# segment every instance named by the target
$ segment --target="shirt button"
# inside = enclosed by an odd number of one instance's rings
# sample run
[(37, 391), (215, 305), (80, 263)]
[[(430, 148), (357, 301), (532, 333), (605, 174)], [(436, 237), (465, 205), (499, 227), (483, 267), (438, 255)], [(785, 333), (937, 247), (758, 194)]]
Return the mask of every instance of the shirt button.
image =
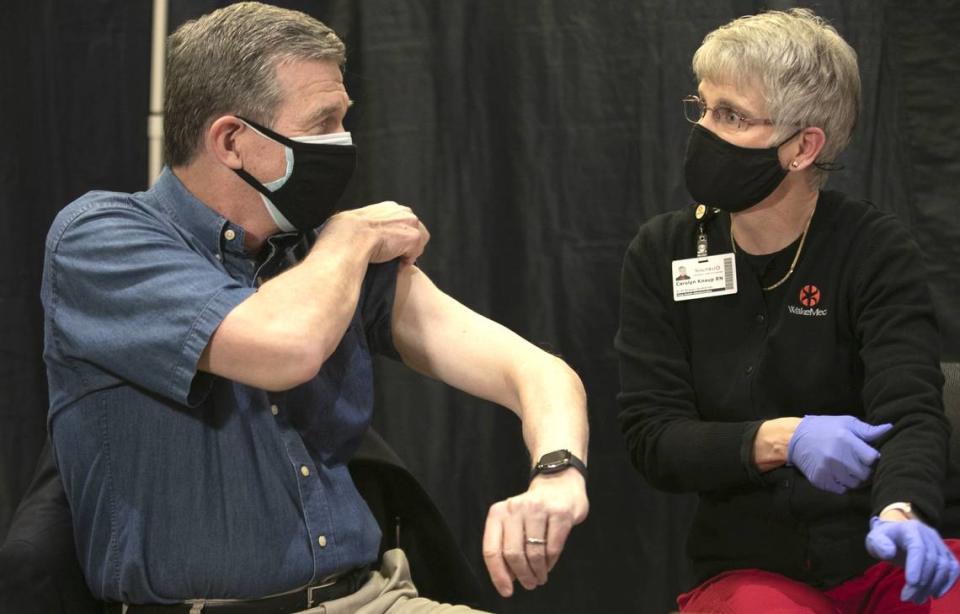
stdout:
[(215, 254), (215, 258), (219, 261), (223, 260), (222, 259), (222, 256), (218, 253), (219, 254)]
[(757, 314), (756, 316), (756, 320), (758, 324), (763, 324), (765, 320), (765, 318), (764, 314)]
[(752, 366), (747, 366), (745, 369), (745, 373), (748, 375), (752, 374), (754, 367)]
[(309, 468), (305, 465), (302, 465), (300, 469), (302, 475), (305, 477), (309, 476), (310, 472)]
[(277, 405), (273, 403), (270, 407), (271, 412), (274, 416), (278, 415), (279, 411), (279, 409)]
[(327, 544), (327, 539), (324, 535), (320, 535), (317, 540), (319, 545), (321, 548), (325, 548)]
[(236, 232), (231, 229), (227, 229), (224, 234), (224, 238), (228, 241), (232, 241), (236, 236)]

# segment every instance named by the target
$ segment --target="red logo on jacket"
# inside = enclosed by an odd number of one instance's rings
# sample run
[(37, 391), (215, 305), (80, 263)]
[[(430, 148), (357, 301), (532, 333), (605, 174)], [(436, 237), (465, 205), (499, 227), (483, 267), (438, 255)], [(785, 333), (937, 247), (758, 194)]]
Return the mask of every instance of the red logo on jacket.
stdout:
[(800, 291), (799, 300), (804, 307), (810, 308), (814, 307), (820, 302), (821, 296), (820, 290), (817, 286), (810, 284), (805, 284)]

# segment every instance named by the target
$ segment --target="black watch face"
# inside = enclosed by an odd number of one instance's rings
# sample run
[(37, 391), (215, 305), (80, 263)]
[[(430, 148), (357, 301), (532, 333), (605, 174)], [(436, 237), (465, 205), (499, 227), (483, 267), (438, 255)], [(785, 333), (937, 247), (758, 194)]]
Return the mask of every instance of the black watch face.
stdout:
[(570, 464), (570, 452), (566, 450), (557, 450), (543, 455), (538, 463), (538, 468), (543, 472), (548, 473), (565, 467)]

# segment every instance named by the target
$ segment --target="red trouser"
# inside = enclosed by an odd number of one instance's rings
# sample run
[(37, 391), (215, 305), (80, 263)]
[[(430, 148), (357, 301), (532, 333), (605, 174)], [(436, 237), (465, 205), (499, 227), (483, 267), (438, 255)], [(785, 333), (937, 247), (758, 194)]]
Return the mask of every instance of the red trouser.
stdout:
[[(884, 562), (869, 567), (862, 575), (824, 592), (778, 574), (755, 569), (736, 570), (722, 573), (708, 580), (691, 591), (678, 597), (678, 603), (682, 612), (706, 614), (907, 614), (960, 614), (960, 581), (941, 598), (918, 605), (900, 600), (900, 593), (904, 583), (904, 569)], [(949, 539), (944, 541), (956, 556), (960, 559), (960, 540)]]

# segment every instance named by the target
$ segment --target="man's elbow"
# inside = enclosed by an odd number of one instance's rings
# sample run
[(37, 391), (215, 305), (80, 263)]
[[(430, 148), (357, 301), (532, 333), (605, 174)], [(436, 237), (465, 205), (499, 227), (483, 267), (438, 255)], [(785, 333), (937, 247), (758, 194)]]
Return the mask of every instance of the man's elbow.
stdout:
[(279, 392), (286, 391), (308, 382), (315, 378), (335, 348), (327, 348), (326, 345), (304, 337), (297, 339), (291, 339), (284, 343), (282, 347), (278, 347), (276, 352), (270, 352), (276, 357), (262, 366), (257, 382), (253, 383), (256, 387), (272, 392)]
[(538, 348), (531, 346), (532, 351), (527, 354), (516, 354), (519, 358), (515, 363), (512, 372), (516, 380), (522, 381), (540, 378), (565, 381), (574, 386), (582, 388), (582, 382), (574, 370), (562, 359), (555, 355)]
[(276, 371), (249, 383), (255, 387), (270, 392), (282, 392), (287, 391), (307, 382), (318, 372), (313, 370), (312, 374), (306, 369), (298, 369), (292, 368)]
[(572, 393), (581, 399), (585, 400), (586, 396), (585, 388), (580, 377), (572, 367), (562, 359), (552, 354), (547, 354), (547, 362), (554, 373), (554, 381), (565, 381)]

